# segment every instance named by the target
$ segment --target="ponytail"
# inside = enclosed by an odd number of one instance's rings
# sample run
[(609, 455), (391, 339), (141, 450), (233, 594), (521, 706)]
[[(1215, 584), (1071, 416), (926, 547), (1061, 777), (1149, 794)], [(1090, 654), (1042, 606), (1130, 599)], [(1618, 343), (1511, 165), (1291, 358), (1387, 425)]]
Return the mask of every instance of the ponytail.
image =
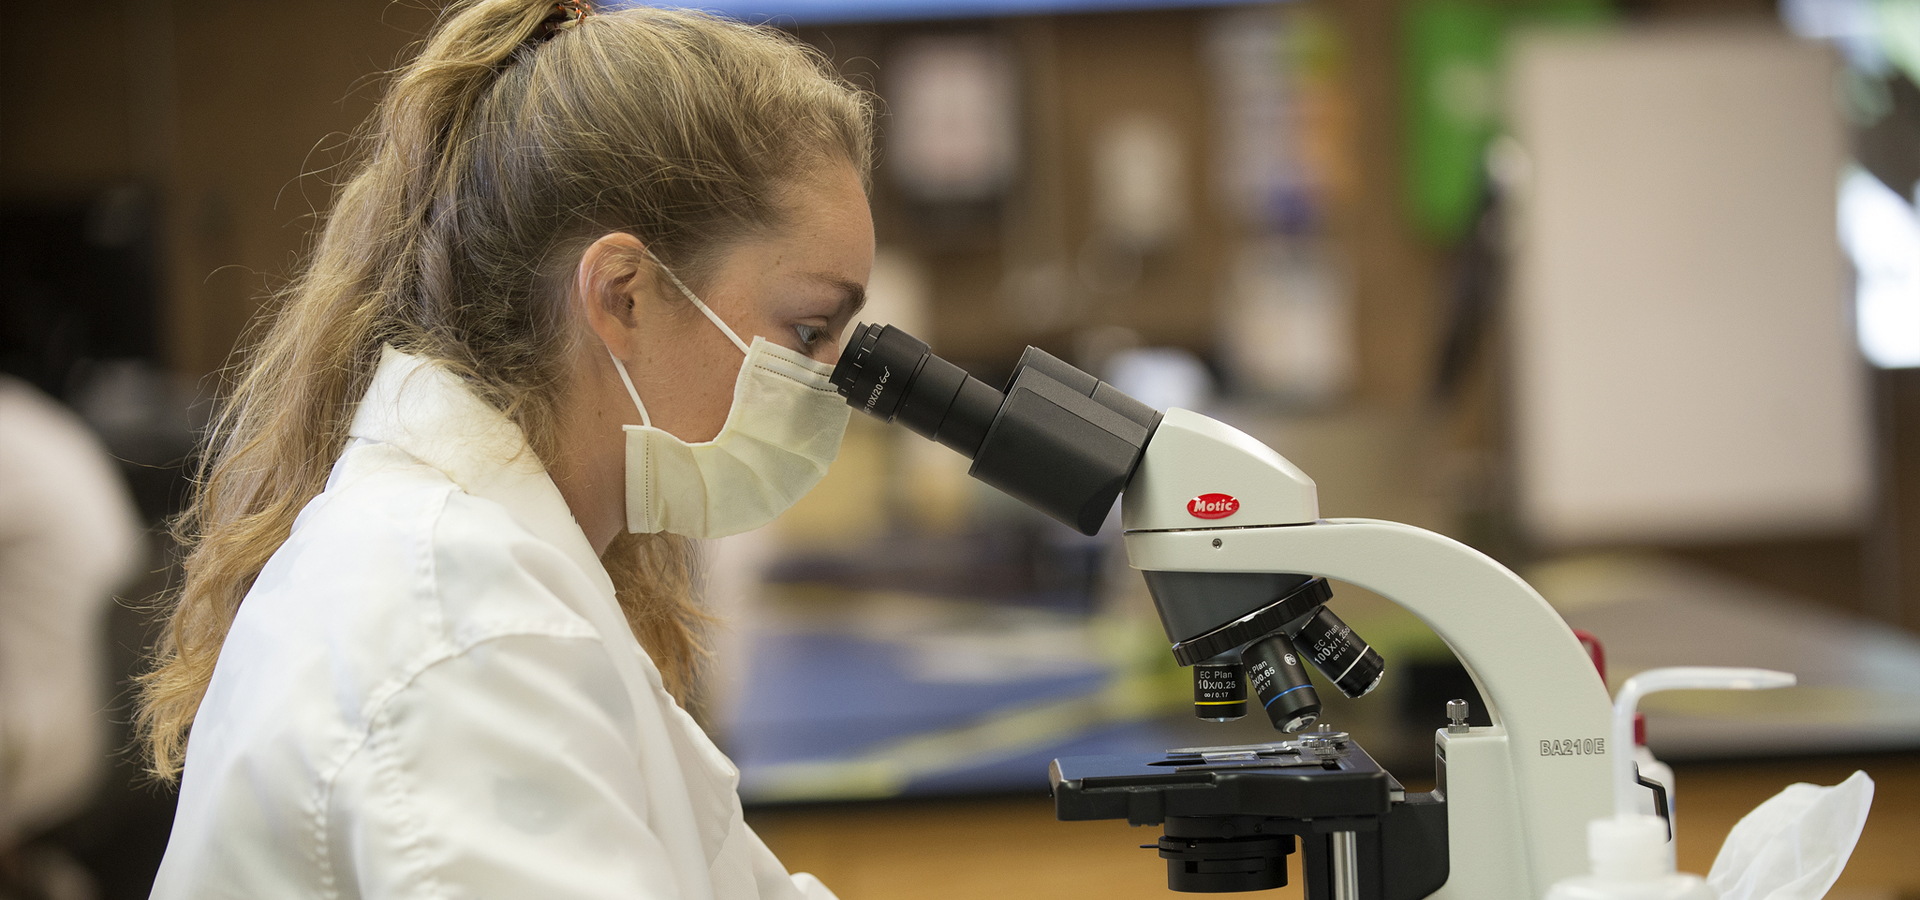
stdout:
[[(216, 411), (187, 508), (172, 524), (184, 555), (181, 587), (160, 602), (168, 625), (141, 680), (137, 724), (155, 777), (172, 781), (180, 771), (185, 739), (232, 620), (262, 567), (285, 540), (300, 509), (321, 491), (384, 343), (438, 360), (521, 427), (536, 454), (549, 460), (566, 334), (555, 284), (567, 251), (608, 230), (629, 230), (669, 263), (697, 272), (722, 240), (777, 223), (779, 188), (819, 161), (844, 158), (864, 176), (870, 165), (871, 112), (866, 97), (832, 75), (821, 57), (780, 34), (690, 12), (639, 8), (580, 16), (571, 4), (524, 0), (465, 0), (449, 8), (417, 57), (399, 71), (359, 137), (359, 168), (341, 191), (300, 274), (268, 303), (265, 332), (234, 369), (232, 389)], [(692, 691), (707, 617), (693, 599), (693, 553), (688, 541), (670, 535), (622, 535), (602, 555), (627, 620), (678, 698)]]

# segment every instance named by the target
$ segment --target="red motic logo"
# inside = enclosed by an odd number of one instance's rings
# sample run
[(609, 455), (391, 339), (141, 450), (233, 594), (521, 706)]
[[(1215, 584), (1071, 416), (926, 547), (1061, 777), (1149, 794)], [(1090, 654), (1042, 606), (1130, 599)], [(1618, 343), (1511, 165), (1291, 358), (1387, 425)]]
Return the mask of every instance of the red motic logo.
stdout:
[(1220, 493), (1205, 493), (1189, 501), (1186, 508), (1192, 516), (1204, 519), (1221, 519), (1232, 515), (1238, 511), (1241, 503), (1231, 495)]

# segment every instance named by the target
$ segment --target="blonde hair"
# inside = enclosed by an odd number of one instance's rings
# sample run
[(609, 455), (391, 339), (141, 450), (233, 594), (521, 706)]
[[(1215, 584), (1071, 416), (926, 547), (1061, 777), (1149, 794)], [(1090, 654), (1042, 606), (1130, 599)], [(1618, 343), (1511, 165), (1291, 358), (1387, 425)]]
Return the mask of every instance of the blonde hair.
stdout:
[[(729, 241), (782, 223), (782, 189), (821, 165), (845, 159), (865, 178), (870, 165), (871, 111), (867, 96), (838, 79), (817, 53), (780, 34), (695, 13), (645, 8), (596, 13), (558, 28), (552, 0), (466, 0), (449, 8), (417, 57), (400, 69), (360, 136), (358, 170), (341, 190), (302, 273), (278, 295), (264, 334), (237, 367), (233, 388), (215, 416), (189, 505), (173, 526), (185, 552), (181, 588), (163, 601), (168, 625), (141, 682), (137, 722), (153, 775), (171, 781), (181, 769), (184, 741), (238, 607), (265, 563), (287, 538), (296, 514), (323, 486), (384, 343), (441, 361), (521, 427), (535, 452), (549, 460), (563, 361), (572, 335), (564, 315), (565, 273), (588, 241), (611, 230), (633, 233), (666, 264), (698, 281)], [(702, 650), (689, 542), (669, 535), (622, 535), (602, 556), (630, 624), (677, 696), (685, 697)]]

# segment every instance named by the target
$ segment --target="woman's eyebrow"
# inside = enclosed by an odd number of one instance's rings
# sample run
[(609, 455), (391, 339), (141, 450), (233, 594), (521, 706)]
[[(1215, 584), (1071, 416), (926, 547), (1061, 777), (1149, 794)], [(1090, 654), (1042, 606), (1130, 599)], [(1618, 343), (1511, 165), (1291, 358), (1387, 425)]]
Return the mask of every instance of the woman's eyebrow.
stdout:
[(825, 273), (812, 273), (808, 276), (841, 292), (841, 305), (836, 314), (854, 315), (864, 308), (867, 299), (865, 287), (859, 283)]

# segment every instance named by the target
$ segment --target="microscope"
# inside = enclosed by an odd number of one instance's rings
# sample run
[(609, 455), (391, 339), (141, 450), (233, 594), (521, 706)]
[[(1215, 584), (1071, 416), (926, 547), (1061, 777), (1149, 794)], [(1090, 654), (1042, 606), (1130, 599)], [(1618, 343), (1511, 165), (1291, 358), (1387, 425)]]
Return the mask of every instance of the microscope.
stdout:
[[(1162, 414), (1043, 351), (1028, 347), (1002, 391), (975, 379), (896, 327), (861, 324), (854, 331), (830, 380), (851, 406), (935, 440), (972, 460), (970, 474), (1087, 535), (1096, 533), (1119, 498), (1126, 553), (1145, 579), (1177, 661), (1194, 669), (1196, 714), (1222, 722), (1245, 715), (1251, 698), (1288, 739), (1263, 744), (1175, 749), (1147, 758), (1101, 756), (1056, 758), (1049, 776), (1061, 820), (1121, 819), (1164, 829), (1157, 845), (1173, 891), (1261, 891), (1287, 884), (1286, 857), (1299, 850), (1307, 900), (1537, 900), (1556, 880), (1585, 871), (1587, 822), (1612, 811), (1609, 753), (1632, 749), (1608, 746), (1611, 706), (1606, 688), (1571, 629), (1525, 581), (1484, 554), (1434, 532), (1381, 520), (1320, 518), (1314, 481), (1268, 446), (1219, 421), (1177, 407)], [(1415, 614), (1453, 650), (1477, 686), (1492, 725), (1470, 728), (1464, 701), (1447, 703), (1449, 725), (1434, 735), (1435, 791), (1410, 794), (1346, 734), (1314, 725), (1321, 707), (1306, 662), (1346, 696), (1361, 697), (1380, 683), (1385, 663), (1331, 608), (1331, 580), (1379, 593)]]

